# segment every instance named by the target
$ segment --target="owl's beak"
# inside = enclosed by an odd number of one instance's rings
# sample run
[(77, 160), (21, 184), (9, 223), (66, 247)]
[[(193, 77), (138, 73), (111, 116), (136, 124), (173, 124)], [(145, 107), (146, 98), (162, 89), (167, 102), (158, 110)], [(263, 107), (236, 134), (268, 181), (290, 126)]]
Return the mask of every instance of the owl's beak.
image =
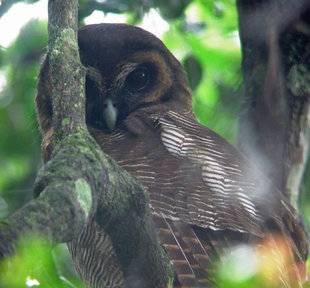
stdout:
[(108, 98), (108, 99), (105, 100), (105, 104), (106, 106), (104, 110), (103, 111), (103, 118), (110, 132), (113, 132), (114, 129), (116, 124), (118, 114), (118, 110), (116, 106), (114, 101)]

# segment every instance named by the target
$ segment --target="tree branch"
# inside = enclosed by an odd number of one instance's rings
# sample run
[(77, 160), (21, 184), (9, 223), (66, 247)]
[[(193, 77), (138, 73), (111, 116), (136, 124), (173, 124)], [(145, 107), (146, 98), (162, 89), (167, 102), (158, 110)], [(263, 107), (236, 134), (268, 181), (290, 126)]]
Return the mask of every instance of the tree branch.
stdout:
[(49, 15), (48, 20), (49, 50), (50, 68), (52, 79), (53, 111), (53, 116), (54, 138), (56, 142), (67, 135), (75, 133), (87, 133), (85, 121), (85, 99), (84, 94), (85, 70), (80, 61), (79, 56), (79, 51), (77, 41), (77, 23), (78, 1), (74, 0), (63, 1), (59, 0), (49, 0)]
[[(103, 226), (107, 226), (114, 246), (118, 253), (120, 265), (125, 274), (133, 259), (138, 259), (137, 269), (146, 281), (145, 286), (150, 287), (166, 287), (168, 282), (173, 276), (170, 262), (159, 241), (154, 231), (151, 214), (148, 202), (148, 196), (143, 186), (131, 175), (118, 167), (116, 163), (103, 153), (93, 138), (88, 133), (85, 122), (85, 98), (84, 93), (85, 71), (80, 63), (77, 42), (77, 0), (49, 0), (49, 51), (53, 90), (53, 121), (55, 145), (51, 160), (39, 172), (34, 188), (35, 199), (30, 202), (11, 216), (5, 225), (0, 225), (0, 255), (4, 256), (13, 253), (15, 240), (23, 234), (36, 234), (47, 238), (51, 243), (68, 242), (77, 237), (88, 223), (96, 217)], [(124, 243), (129, 246), (124, 248)]]

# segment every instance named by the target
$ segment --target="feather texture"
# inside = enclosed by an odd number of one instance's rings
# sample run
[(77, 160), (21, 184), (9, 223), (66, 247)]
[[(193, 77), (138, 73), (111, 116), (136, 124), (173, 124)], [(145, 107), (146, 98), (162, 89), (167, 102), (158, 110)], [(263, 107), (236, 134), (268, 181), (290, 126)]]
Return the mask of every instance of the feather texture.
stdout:
[(123, 274), (119, 266), (117, 266), (118, 261), (109, 235), (102, 230), (96, 222), (93, 222), (85, 228), (79, 237), (68, 244), (68, 248), (72, 258), (76, 260), (75, 265), (76, 270), (81, 279), (88, 287), (97, 288), (105, 287), (108, 288), (120, 288), (125, 287)]
[[(233, 247), (241, 243), (253, 243), (261, 245), (266, 237), (275, 234), (277, 239), (278, 235), (282, 235), (286, 242), (287, 248), (293, 252), (291, 256), (303, 261), (306, 254), (305, 234), (298, 225), (294, 216), (294, 210), (278, 190), (241, 155), (232, 146), (219, 136), (194, 120), (172, 111), (168, 111), (162, 115), (147, 114), (139, 115), (140, 119), (146, 119), (144, 128), (143, 137), (137, 137), (124, 127), (109, 136), (95, 132), (94, 136), (104, 151), (110, 155), (125, 169), (137, 177), (150, 192), (150, 201), (154, 215), (154, 221), (161, 241), (174, 263), (178, 279), (184, 287), (207, 287), (216, 281), (212, 277), (212, 262), (224, 252), (226, 248)], [(295, 243), (292, 239), (299, 239)], [(283, 283), (290, 283), (287, 279)]]

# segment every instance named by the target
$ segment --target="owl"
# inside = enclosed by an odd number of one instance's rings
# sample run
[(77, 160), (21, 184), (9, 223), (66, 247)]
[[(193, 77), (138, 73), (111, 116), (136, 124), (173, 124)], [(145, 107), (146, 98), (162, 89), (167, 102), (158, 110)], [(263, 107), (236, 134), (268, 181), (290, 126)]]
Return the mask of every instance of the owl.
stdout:
[[(89, 130), (103, 151), (115, 160), (119, 166), (128, 171), (144, 185), (150, 195), (150, 205), (157, 234), (162, 245), (172, 261), (175, 272), (174, 287), (216, 287), (216, 267), (225, 254), (235, 247), (246, 244), (253, 247), (263, 255), (267, 249), (273, 255), (289, 259), (284, 266), (278, 263), (278, 276), (284, 288), (293, 285), (290, 277), (292, 267), (303, 267), (307, 254), (306, 238), (303, 230), (295, 219), (296, 212), (276, 187), (229, 143), (209, 129), (199, 124), (194, 115), (191, 103), (192, 97), (185, 72), (180, 63), (158, 38), (140, 28), (124, 24), (98, 24), (85, 26), (79, 29), (78, 38), (81, 62), (86, 68), (86, 122)], [(68, 244), (77, 272), (85, 283), (92, 287), (144, 287), (143, 282), (134, 282), (129, 270), (113, 274), (118, 268), (110, 265), (117, 257), (111, 239), (95, 218), (77, 239)], [(45, 162), (49, 160), (53, 146), (52, 108), (51, 99), (51, 78), (49, 70), (49, 60), (47, 55), (40, 72), (36, 103), (38, 118), (43, 135), (42, 154)], [(302, 276), (294, 280), (294, 285), (301, 285)], [(115, 281), (112, 286), (109, 276), (112, 272)]]

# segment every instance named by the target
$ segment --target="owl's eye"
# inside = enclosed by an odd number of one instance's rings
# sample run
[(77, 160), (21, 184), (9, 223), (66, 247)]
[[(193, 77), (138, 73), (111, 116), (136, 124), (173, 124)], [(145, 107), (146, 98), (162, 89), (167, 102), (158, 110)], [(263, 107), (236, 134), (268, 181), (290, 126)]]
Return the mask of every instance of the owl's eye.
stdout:
[(135, 70), (128, 75), (126, 81), (126, 87), (130, 90), (134, 92), (139, 91), (143, 89), (148, 85), (149, 81), (149, 74), (148, 70), (144, 67), (140, 67)]

